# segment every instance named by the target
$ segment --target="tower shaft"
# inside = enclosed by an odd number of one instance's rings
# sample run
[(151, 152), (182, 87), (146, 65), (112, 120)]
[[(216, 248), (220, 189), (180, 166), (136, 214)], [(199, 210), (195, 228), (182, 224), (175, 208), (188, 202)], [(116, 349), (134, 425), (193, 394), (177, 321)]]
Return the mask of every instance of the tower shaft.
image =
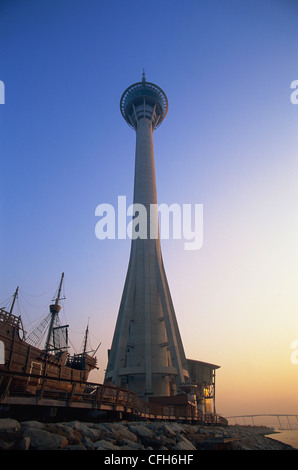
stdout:
[[(142, 397), (168, 395), (176, 394), (179, 389), (179, 385), (185, 383), (189, 377), (186, 360), (163, 264), (158, 229), (157, 198), (153, 139), (154, 122), (158, 119), (155, 105), (150, 106), (145, 98), (131, 107), (131, 113), (134, 117), (134, 127), (136, 132), (135, 170), (134, 189), (134, 207), (138, 208), (138, 203), (147, 209), (147, 237), (132, 239), (131, 250), (128, 269), (107, 367), (105, 381), (132, 390)], [(155, 233), (154, 237), (150, 236)]]

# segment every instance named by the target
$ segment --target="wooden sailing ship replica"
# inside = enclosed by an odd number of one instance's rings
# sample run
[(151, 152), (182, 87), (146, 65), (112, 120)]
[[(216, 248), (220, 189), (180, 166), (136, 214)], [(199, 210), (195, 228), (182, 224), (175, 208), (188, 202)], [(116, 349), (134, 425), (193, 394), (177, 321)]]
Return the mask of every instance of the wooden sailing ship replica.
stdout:
[(18, 291), (18, 287), (13, 297), (13, 301), (9, 311), (0, 307), (0, 392), (10, 372), (16, 387), (24, 393), (35, 394), (40, 390), (43, 379), (47, 377), (46, 384), (47, 390), (68, 391), (72, 389), (73, 383), (77, 384), (76, 390), (84, 391), (90, 371), (96, 368), (97, 359), (93, 356), (96, 351), (86, 351), (88, 326), (86, 331), (83, 350), (80, 354), (68, 355), (68, 325), (60, 326), (58, 321), (59, 317), (62, 284), (65, 273), (62, 273), (57, 296), (54, 303), (50, 305), (49, 325), (44, 350), (36, 347), (33, 340), (36, 335), (34, 331), (27, 338), (23, 326), (21, 317), (12, 314)]

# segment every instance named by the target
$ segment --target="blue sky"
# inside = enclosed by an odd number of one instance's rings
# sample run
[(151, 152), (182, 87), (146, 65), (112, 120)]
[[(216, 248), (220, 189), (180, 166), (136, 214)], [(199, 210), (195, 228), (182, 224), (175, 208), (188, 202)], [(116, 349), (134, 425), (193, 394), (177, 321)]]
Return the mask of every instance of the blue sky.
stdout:
[[(135, 135), (120, 115), (119, 100), (126, 87), (141, 79), (143, 67), (148, 80), (157, 84), (166, 92), (169, 102), (168, 116), (154, 135), (158, 199), (160, 203), (204, 204), (204, 245), (198, 252), (186, 252), (183, 247), (184, 241), (162, 240), (163, 257), (187, 357), (219, 364), (217, 392), (218, 411), (224, 414), (255, 412), (291, 412), (295, 406), (298, 389), (298, 367), (290, 363), (290, 343), (298, 338), (298, 315), (297, 190), (298, 106), (290, 103), (291, 81), (297, 80), (298, 4), (291, 0), (235, 1), (134, 1), (56, 0), (32, 1), (2, 0), (0, 6), (0, 79), (5, 83), (5, 104), (0, 106), (1, 131), (0, 248), (0, 301), (6, 299), (20, 286), (20, 304), (25, 324), (43, 312), (54, 294), (62, 271), (65, 275), (65, 300), (63, 313), (73, 329), (73, 341), (80, 346), (85, 326), (89, 317), (94, 343), (102, 342), (98, 357), (103, 371), (112, 338), (129, 258), (130, 240), (98, 240), (95, 236), (95, 207), (103, 202), (116, 205), (119, 194), (127, 196), (128, 203), (132, 203), (134, 168)], [(284, 387), (289, 391), (285, 404)]]

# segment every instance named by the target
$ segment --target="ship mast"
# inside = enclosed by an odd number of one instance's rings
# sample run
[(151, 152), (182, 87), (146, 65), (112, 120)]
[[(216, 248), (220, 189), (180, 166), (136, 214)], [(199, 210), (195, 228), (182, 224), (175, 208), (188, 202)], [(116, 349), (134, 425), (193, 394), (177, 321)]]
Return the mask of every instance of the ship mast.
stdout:
[(10, 310), (10, 312), (8, 313), (12, 314), (12, 313), (16, 299), (18, 295), (19, 286), (17, 286), (16, 290), (13, 296), (13, 299), (12, 304)]
[(59, 304), (62, 286), (64, 275), (64, 273), (62, 273), (57, 296), (55, 302), (55, 304), (50, 305), (51, 319), (49, 328), (46, 343), (45, 350), (46, 354), (49, 350), (51, 345), (50, 342), (51, 336), (53, 331), (53, 327), (56, 319), (60, 310), (61, 310), (61, 306)]
[(89, 325), (89, 321), (88, 319), (87, 327), (85, 333), (84, 343), (83, 350), (83, 354), (86, 354), (87, 346), (88, 337)]
[(88, 321), (87, 326), (85, 332), (83, 347), (83, 350), (82, 355), (87, 355), (85, 354), (93, 353), (92, 356), (93, 358), (94, 356), (101, 344), (100, 342), (99, 344), (95, 350), (87, 352), (87, 346), (89, 331), (89, 318)]

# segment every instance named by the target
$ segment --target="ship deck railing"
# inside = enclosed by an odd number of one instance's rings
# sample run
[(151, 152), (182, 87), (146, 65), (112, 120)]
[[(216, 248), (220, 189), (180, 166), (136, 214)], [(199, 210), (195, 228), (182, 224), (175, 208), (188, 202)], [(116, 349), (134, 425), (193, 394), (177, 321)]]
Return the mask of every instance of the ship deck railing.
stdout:
[[(73, 380), (61, 379), (54, 377), (4, 371), (0, 371), (0, 405), (30, 405), (50, 407), (64, 407), (97, 411), (111, 411), (128, 414), (138, 418), (195, 422), (205, 424), (227, 424), (221, 416), (212, 414), (202, 417), (190, 401), (183, 406), (168, 405), (146, 402), (137, 396), (134, 392), (107, 384), (87, 383)], [(65, 387), (65, 390), (61, 390), (61, 386)]]
[(20, 316), (17, 316), (7, 311), (3, 308), (0, 308), (0, 321), (1, 321), (11, 326), (21, 328), (23, 331), (23, 328), (22, 321)]

